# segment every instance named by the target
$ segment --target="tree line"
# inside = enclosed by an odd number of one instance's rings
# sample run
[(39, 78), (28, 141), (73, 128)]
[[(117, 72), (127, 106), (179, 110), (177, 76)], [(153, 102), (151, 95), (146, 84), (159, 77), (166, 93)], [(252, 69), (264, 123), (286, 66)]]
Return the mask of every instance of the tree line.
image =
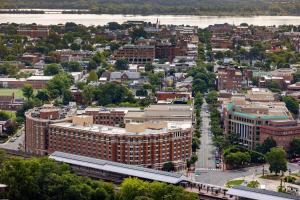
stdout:
[(204, 0), (199, 1), (195, 0), (188, 0), (183, 3), (179, 0), (172, 0), (168, 1), (158, 0), (153, 1), (149, 0), (145, 0), (141, 1), (137, 0), (115, 0), (111, 1), (103, 0), (88, 0), (84, 1), (80, 0), (55, 0), (51, 1), (35, 0), (2, 0), (0, 8), (8, 8), (12, 9), (21, 8), (39, 8), (66, 9), (89, 9), (91, 13), (108, 14), (182, 14), (205, 15), (229, 15), (300, 15), (300, 3), (296, 1), (290, 0), (285, 1), (281, 0), (276, 1), (266, 0), (251, 0), (247, 1), (233, 0), (212, 0), (214, 1)]
[(12, 157), (8, 157), (3, 151), (0, 151), (0, 183), (6, 184), (8, 187), (6, 193), (0, 193), (0, 198), (5, 198), (17, 200), (29, 200), (33, 199), (38, 200), (108, 200), (159, 200), (163, 199), (170, 200), (197, 200), (198, 198), (197, 193), (188, 193), (181, 187), (158, 182), (149, 182), (133, 178), (125, 179), (121, 185), (117, 185), (99, 180), (93, 180), (86, 177), (78, 176), (72, 172), (71, 168), (66, 164), (61, 164), (47, 158), (33, 158), (24, 160), (24, 159)]

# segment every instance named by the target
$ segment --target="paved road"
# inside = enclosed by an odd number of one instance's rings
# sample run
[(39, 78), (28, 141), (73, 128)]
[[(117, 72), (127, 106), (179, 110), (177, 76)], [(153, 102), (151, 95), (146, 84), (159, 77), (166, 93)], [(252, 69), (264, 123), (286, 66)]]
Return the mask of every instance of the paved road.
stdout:
[(21, 136), (15, 138), (17, 139), (13, 142), (12, 143), (11, 138), (7, 141), (5, 143), (1, 144), (0, 145), (1, 148), (13, 150), (18, 150), (18, 149), (20, 145), (24, 146), (25, 135), (23, 131), (23, 129), (18, 130), (22, 132)]
[(202, 134), (201, 137), (201, 143), (200, 148), (197, 153), (198, 155), (198, 160), (196, 163), (196, 172), (197, 170), (198, 169), (214, 169), (215, 167), (215, 148), (212, 143), (212, 138), (210, 134), (210, 115), (208, 111), (208, 106), (206, 102), (204, 100), (201, 111), (202, 124), (201, 129)]
[[(243, 178), (250, 175), (255, 175), (262, 174), (263, 168), (263, 166), (259, 166), (255, 167), (251, 167), (238, 170), (219, 171), (209, 170), (200, 170), (200, 174), (199, 175), (194, 177), (195, 181), (203, 183), (211, 184), (221, 186), (223, 186), (230, 180), (238, 178)], [(296, 164), (290, 163), (288, 163), (288, 169), (291, 169), (292, 172), (300, 170), (300, 166)], [(265, 172), (268, 170), (268, 166), (264, 166)]]

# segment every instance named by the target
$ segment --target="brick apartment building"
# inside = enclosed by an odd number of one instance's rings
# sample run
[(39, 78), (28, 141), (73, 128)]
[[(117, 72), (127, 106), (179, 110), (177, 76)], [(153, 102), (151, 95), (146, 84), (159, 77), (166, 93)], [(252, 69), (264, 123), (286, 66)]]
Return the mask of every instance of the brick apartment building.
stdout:
[(161, 100), (165, 101), (170, 99), (174, 99), (183, 98), (190, 99), (192, 98), (191, 93), (187, 92), (169, 92), (163, 91), (160, 91), (156, 92), (156, 97), (158, 101), (162, 101)]
[(229, 67), (220, 67), (219, 69), (218, 67), (217, 75), (218, 81), (217, 79), (218, 85), (218, 90), (236, 91), (240, 91), (242, 87), (243, 77), (241, 70)]
[(125, 45), (114, 52), (114, 59), (118, 60), (119, 59), (126, 59), (131, 64), (141, 64), (152, 63), (155, 57), (155, 48), (154, 46), (146, 45)]
[(282, 147), (287, 151), (288, 151), (290, 142), (295, 138), (300, 138), (300, 125), (296, 122), (298, 121), (290, 120), (272, 120), (274, 121), (270, 121), (268, 125), (262, 125), (260, 128), (260, 143), (263, 143), (265, 139), (269, 138), (273, 138), (276, 142), (277, 146)]
[(17, 30), (17, 34), (19, 35), (26, 36), (33, 38), (45, 38), (49, 36), (49, 30), (48, 26), (32, 25), (28, 26), (19, 26)]
[(0, 78), (0, 88), (21, 88), (25, 85), (23, 84), (30, 84), (35, 89), (41, 89), (45, 88), (49, 80), (50, 80), (54, 77), (52, 76), (32, 76), (25, 79), (26, 78), (15, 79), (17, 78)]
[(25, 146), (26, 152), (38, 155), (46, 155), (57, 151), (98, 158), (123, 163), (161, 169), (164, 163), (171, 161), (175, 164), (176, 170), (181, 170), (185, 168), (186, 162), (191, 156), (192, 128), (192, 123), (187, 121), (182, 123), (166, 122), (159, 122), (155, 121), (142, 123), (126, 124), (126, 128), (122, 128), (96, 124), (93, 123), (93, 116), (87, 115), (80, 115), (76, 116), (71, 110), (64, 110), (56, 108), (41, 108), (31, 110), (26, 113), (26, 121), (25, 128), (26, 132), (25, 139)]
[(141, 109), (135, 108), (107, 108), (99, 107), (101, 108), (88, 107), (87, 109), (86, 107), (84, 114), (87, 115), (93, 116), (93, 123), (96, 124), (111, 126), (117, 126), (119, 127), (124, 126), (124, 117), (127, 112), (131, 110), (132, 111), (138, 111)]
[(166, 59), (169, 61), (167, 62), (172, 62), (175, 57), (178, 56), (185, 56), (187, 52), (185, 47), (185, 49), (180, 47), (181, 46), (177, 46), (169, 44), (159, 44), (155, 46), (155, 58), (158, 59)]
[(29, 54), (25, 54), (21, 57), (21, 61), (26, 62), (28, 62), (34, 64), (38, 63), (40, 61), (40, 57), (37, 55)]
[(71, 117), (75, 111), (67, 108), (65, 109), (60, 109), (52, 107), (43, 107), (37, 108), (27, 111), (25, 114), (26, 119), (25, 124), (25, 152), (36, 155), (47, 155), (48, 148), (49, 144), (48, 136), (49, 124), (56, 123), (66, 122), (71, 121)]
[(12, 96), (0, 96), (0, 110), (13, 110), (15, 111), (22, 107), (22, 106), (24, 102), (22, 101), (20, 101), (16, 100), (14, 94), (10, 95)]

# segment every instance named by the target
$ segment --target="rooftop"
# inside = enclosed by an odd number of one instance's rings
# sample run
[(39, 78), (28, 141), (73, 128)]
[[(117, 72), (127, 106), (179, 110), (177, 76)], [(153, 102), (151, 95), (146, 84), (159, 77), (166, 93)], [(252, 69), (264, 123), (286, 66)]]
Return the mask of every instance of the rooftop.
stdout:
[(44, 81), (42, 80), (48, 81), (52, 79), (54, 77), (52, 76), (32, 76), (26, 79), (29, 81), (37, 81), (39, 80)]
[(243, 186), (234, 186), (234, 187), (229, 189), (227, 193), (227, 194), (234, 195), (239, 197), (243, 197), (248, 199), (263, 200), (269, 199), (272, 200), (300, 200), (300, 196), (291, 195), (283, 193), (276, 192), (268, 190), (252, 188), (247, 187)]
[(85, 112), (108, 112), (115, 111), (122, 112), (126, 113), (130, 111), (140, 111), (141, 109), (137, 107), (110, 107), (112, 108), (106, 107), (87, 107), (85, 110)]
[(166, 172), (142, 167), (124, 164), (98, 159), (82, 156), (71, 154), (56, 151), (48, 157), (59, 162), (93, 168), (93, 169), (97, 169), (109, 172), (121, 174), (136, 177), (155, 181), (159, 181), (174, 184), (187, 180), (187, 178), (183, 174)]
[[(72, 129), (77, 130), (88, 131), (101, 134), (124, 135), (139, 135), (158, 134), (165, 133), (169, 131), (169, 130), (188, 129), (192, 127), (192, 126), (191, 122), (183, 122), (179, 123), (173, 122), (168, 122), (166, 127), (162, 128), (159, 124), (156, 126), (160, 128), (147, 128), (147, 125), (145, 125), (144, 130), (143, 132), (139, 132), (138, 128), (136, 131), (137, 132), (129, 131), (125, 128), (122, 128), (110, 126), (95, 124), (85, 126), (68, 122), (60, 122), (62, 123), (57, 123), (50, 125), (53, 127), (58, 127)], [(135, 124), (138, 125), (142, 125), (140, 124)], [(130, 125), (134, 125), (133, 123)], [(152, 125), (152, 127), (156, 127), (154, 126)]]

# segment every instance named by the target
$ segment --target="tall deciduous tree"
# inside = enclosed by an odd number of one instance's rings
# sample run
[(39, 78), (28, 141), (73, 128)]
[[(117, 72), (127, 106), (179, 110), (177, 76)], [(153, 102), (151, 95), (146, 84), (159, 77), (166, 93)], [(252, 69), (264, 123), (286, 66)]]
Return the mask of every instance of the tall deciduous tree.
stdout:
[(274, 171), (276, 176), (279, 172), (286, 172), (287, 170), (287, 163), (286, 154), (284, 150), (282, 148), (274, 147), (266, 155), (267, 162), (270, 164), (269, 169), (272, 174)]
[(98, 77), (97, 73), (93, 70), (91, 71), (90, 72), (88, 76), (87, 81), (88, 82), (97, 82), (98, 81)]
[(292, 156), (300, 155), (300, 140), (299, 138), (295, 138), (290, 142), (289, 149), (289, 154)]
[(285, 101), (286, 106), (290, 112), (291, 112), (296, 115), (297, 114), (299, 113), (299, 104), (295, 98), (290, 96), (285, 96), (283, 99), (284, 103)]
[(25, 84), (22, 89), (23, 95), (24, 96), (29, 100), (33, 95), (34, 91), (32, 85), (28, 84)]
[(116, 61), (115, 66), (117, 70), (127, 70), (129, 66), (128, 65), (128, 61), (124, 59), (120, 59)]
[(269, 137), (265, 139), (258, 149), (260, 152), (264, 154), (270, 151), (270, 149), (277, 146), (277, 144), (276, 142), (273, 138)]
[(57, 74), (62, 70), (60, 66), (57, 64), (49, 64), (48, 66), (47, 64), (44, 70), (44, 75), (47, 76), (53, 76)]

